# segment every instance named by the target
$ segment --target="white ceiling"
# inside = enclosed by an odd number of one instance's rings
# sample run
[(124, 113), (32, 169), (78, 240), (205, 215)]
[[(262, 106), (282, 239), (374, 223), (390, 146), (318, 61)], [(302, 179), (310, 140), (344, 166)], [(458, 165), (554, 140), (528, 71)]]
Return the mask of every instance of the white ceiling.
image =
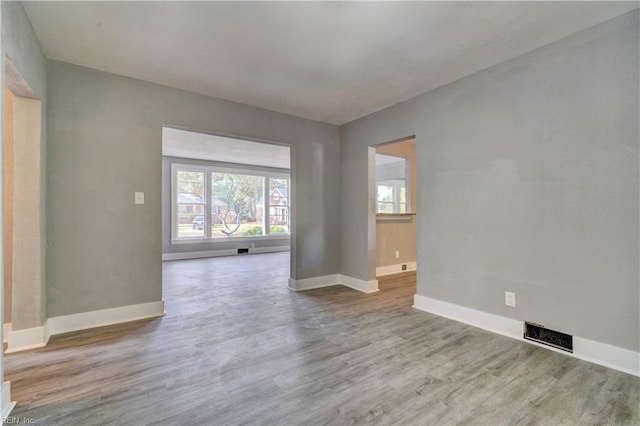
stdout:
[(290, 148), (286, 146), (256, 142), (195, 132), (164, 127), (162, 139), (162, 155), (169, 156), (232, 163), (288, 169), (290, 168)]
[(336, 124), (342, 124), (460, 78), (636, 8), (636, 2), (207, 2), (25, 2), (24, 6), (47, 57), (96, 69), (286, 113)]

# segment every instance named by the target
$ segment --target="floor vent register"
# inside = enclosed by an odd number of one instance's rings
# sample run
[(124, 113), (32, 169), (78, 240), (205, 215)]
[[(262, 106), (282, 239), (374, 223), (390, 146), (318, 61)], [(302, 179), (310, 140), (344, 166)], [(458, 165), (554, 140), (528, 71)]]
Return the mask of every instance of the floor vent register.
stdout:
[(524, 338), (533, 341), (559, 349), (573, 353), (573, 336), (568, 334), (548, 329), (538, 324), (527, 322), (524, 323)]

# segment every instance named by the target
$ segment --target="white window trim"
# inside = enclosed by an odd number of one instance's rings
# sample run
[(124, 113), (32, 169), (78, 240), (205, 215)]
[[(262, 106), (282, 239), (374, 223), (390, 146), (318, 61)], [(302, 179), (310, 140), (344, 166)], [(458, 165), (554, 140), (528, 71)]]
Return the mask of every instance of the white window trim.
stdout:
[[(228, 167), (210, 166), (186, 163), (171, 163), (171, 245), (190, 244), (208, 244), (218, 242), (245, 241), (290, 240), (290, 233), (270, 235), (269, 217), (270, 213), (269, 198), (269, 178), (288, 179), (288, 191), (289, 225), (290, 227), (291, 199), (291, 183), (290, 174), (271, 171), (259, 171), (252, 169), (245, 169), (241, 167)], [(236, 236), (232, 238), (211, 238), (211, 231), (210, 220), (212, 207), (210, 189), (211, 173), (224, 173), (248, 175), (264, 177), (265, 181), (263, 185), (263, 228), (267, 234), (262, 236)], [(205, 199), (204, 228), (205, 237), (181, 237), (177, 235), (178, 230), (177, 221), (178, 208), (177, 197), (177, 174), (178, 170), (201, 172), (205, 173), (204, 183)]]

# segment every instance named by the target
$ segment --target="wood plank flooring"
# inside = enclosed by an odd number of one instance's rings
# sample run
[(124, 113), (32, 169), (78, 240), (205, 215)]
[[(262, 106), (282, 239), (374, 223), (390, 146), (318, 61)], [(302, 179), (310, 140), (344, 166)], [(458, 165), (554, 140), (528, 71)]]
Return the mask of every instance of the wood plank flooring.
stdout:
[(247, 424), (274, 425), (313, 425), (390, 424), (411, 425), (456, 424), (640, 424), (640, 379), (410, 308), (416, 283), (413, 273), (380, 279), (381, 292), (369, 296), (341, 286), (296, 293), (287, 290), (288, 252), (260, 255), (168, 262), (164, 264), (164, 295), (167, 313), (165, 317), (54, 337), (47, 348), (5, 356), (6, 380), (12, 381), (12, 394), (18, 405), (11, 415), (34, 419), (36, 424), (59, 425), (224, 425)]

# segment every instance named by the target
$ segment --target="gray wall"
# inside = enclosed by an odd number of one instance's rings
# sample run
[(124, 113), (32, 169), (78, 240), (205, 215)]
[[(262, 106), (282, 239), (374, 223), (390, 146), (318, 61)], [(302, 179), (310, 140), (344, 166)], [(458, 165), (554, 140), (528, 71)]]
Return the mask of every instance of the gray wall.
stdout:
[[(114, 75), (51, 60), (49, 66), (48, 214), (47, 305), (49, 317), (160, 300), (162, 296), (161, 269), (162, 241), (162, 183), (162, 125), (168, 125), (253, 139), (281, 142), (292, 146), (292, 181), (294, 228), (291, 244), (297, 255), (292, 265), (292, 276), (297, 279), (339, 273), (339, 224), (339, 129), (334, 126)], [(134, 191), (145, 191), (145, 205), (133, 205)]]
[[(362, 279), (373, 279), (371, 264), (365, 257), (349, 255), (370, 251), (366, 222), (361, 219), (367, 210), (367, 146), (415, 134), (417, 143), (418, 203), (418, 294), (512, 318), (532, 321), (572, 334), (636, 351), (640, 350), (639, 285), (639, 47), (638, 10), (622, 16), (420, 96), (348, 124), (342, 127), (342, 273)], [(504, 307), (504, 290), (517, 292), (517, 309)]]
[[(276, 247), (287, 248), (290, 244), (290, 239), (266, 239), (249, 241), (236, 238), (226, 239), (220, 239), (212, 242), (191, 244), (171, 244), (171, 215), (172, 211), (171, 184), (171, 163), (178, 163), (198, 164), (206, 166), (227, 167), (239, 167), (236, 165), (202, 160), (188, 159), (176, 157), (162, 156), (162, 249), (163, 253), (177, 253), (232, 249), (243, 248), (250, 248), (253, 243), (255, 248)], [(246, 169), (289, 173), (289, 170), (275, 169), (243, 165), (242, 168)]]
[[(7, 85), (17, 96), (35, 98), (41, 100), (41, 116), (43, 121), (41, 126), (40, 169), (40, 205), (42, 209), (40, 217), (40, 261), (30, 267), (41, 269), (39, 277), (45, 277), (45, 249), (46, 245), (45, 234), (46, 224), (44, 207), (46, 203), (45, 179), (46, 175), (46, 152), (47, 130), (46, 122), (47, 110), (47, 60), (43, 54), (39, 42), (25, 13), (21, 2), (0, 2), (2, 29), (1, 37), (2, 43), (0, 55), (0, 70), (2, 88)], [(46, 315), (46, 281), (39, 281), (30, 289), (16, 289), (28, 292), (31, 302), (35, 299), (38, 303), (30, 303), (26, 306), (21, 306), (14, 310), (14, 315), (19, 315), (20, 324), (30, 327), (41, 325)], [(10, 75), (5, 72), (8, 58), (11, 63), (12, 71)], [(3, 100), (0, 104), (5, 105)]]

